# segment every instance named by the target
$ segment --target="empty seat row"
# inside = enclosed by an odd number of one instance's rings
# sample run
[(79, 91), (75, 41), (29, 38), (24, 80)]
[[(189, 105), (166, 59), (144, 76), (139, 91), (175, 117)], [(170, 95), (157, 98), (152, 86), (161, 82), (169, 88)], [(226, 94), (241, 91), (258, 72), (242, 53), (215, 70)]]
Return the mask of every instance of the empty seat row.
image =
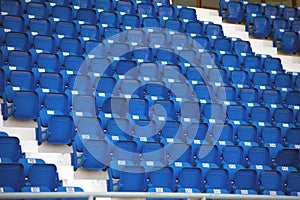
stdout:
[[(276, 195), (284, 195), (285, 193), (291, 195), (297, 195), (299, 188), (297, 181), (299, 178), (299, 172), (290, 173), (287, 186), (285, 187), (281, 179), (281, 175), (275, 171), (264, 171), (259, 177), (255, 170), (244, 169), (238, 170), (235, 175), (233, 183), (228, 180), (228, 172), (223, 169), (211, 169), (208, 173), (205, 183), (201, 172), (198, 168), (192, 168), (186, 167), (181, 170), (178, 176), (174, 175), (172, 168), (164, 167), (148, 173), (150, 174), (145, 173), (145, 169), (142, 167), (128, 166), (124, 168), (125, 171), (121, 173), (119, 182), (113, 184), (113, 178), (110, 182), (112, 191), (122, 191), (139, 192), (143, 191), (156, 192), (170, 192), (174, 191), (188, 193), (197, 193), (202, 192), (220, 194), (227, 194), (231, 193), (236, 194), (253, 194)], [(133, 183), (132, 180), (136, 180)]]

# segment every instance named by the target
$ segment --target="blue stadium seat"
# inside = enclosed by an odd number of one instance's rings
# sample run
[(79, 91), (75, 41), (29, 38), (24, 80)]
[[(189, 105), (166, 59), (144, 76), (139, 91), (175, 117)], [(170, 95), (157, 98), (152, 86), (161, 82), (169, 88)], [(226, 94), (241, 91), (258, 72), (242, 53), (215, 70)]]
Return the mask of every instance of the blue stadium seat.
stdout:
[(72, 109), (70, 113), (70, 117), (71, 115), (76, 124), (78, 120), (78, 118), (79, 118), (83, 116), (93, 117), (97, 116), (98, 112), (98, 111), (96, 108), (95, 98), (93, 95), (79, 94), (78, 95), (74, 95), (71, 101), (72, 103)]
[(270, 34), (271, 30), (271, 27), (269, 19), (266, 17), (260, 16), (253, 18), (253, 25), (249, 27), (249, 34), (261, 38), (268, 38)]
[(72, 21), (74, 16), (73, 15), (73, 10), (71, 6), (57, 5), (56, 5), (52, 7), (52, 16), (55, 21)]
[(207, 103), (203, 105), (202, 115), (204, 122), (215, 123), (220, 123), (225, 121), (225, 113), (221, 104), (213, 103)]
[(106, 134), (108, 138), (109, 139), (114, 142), (116, 142), (120, 140), (130, 140), (131, 138), (132, 126), (129, 120), (128, 119), (118, 118), (111, 118), (113, 119), (109, 119), (106, 125)]
[(180, 65), (182, 69), (182, 74), (186, 75), (186, 72), (189, 67), (198, 66), (199, 64), (198, 56), (196, 51), (187, 49), (188, 50), (182, 50), (178, 51), (178, 62), (177, 60), (178, 65)]
[(82, 155), (78, 156), (76, 152), (72, 152), (72, 164), (74, 167), (74, 169), (81, 167), (85, 168), (87, 170), (104, 170), (106, 169), (108, 165), (110, 160), (109, 157), (109, 153), (110, 151), (108, 142), (105, 140), (100, 140), (88, 139), (84, 144), (83, 151)]
[(23, 157), (19, 139), (16, 137), (2, 136), (0, 137), (1, 149), (1, 153), (0, 158), (11, 162), (18, 162), (19, 159)]
[(272, 19), (272, 18), (279, 17), (279, 11), (278, 7), (274, 6), (270, 4), (267, 4), (264, 8), (263, 12), (265, 16)]
[(190, 144), (195, 155), (198, 153), (200, 148), (202, 148), (201, 144), (207, 144), (209, 141), (208, 128), (208, 124), (206, 123), (202, 123), (202, 122), (200, 123), (191, 123), (187, 125), (186, 126), (183, 131), (184, 131), (184, 138), (182, 139), (185, 143)]
[(216, 97), (215, 97), (217, 102), (224, 105), (224, 110), (227, 106), (232, 105), (237, 105), (236, 100), (237, 102), (237, 98), (236, 91), (235, 87), (229, 86), (221, 86), (216, 89)]
[(112, 0), (95, 0), (94, 5), (98, 12), (100, 11), (101, 13), (101, 11), (112, 12), (114, 9), (114, 5)]
[(210, 23), (206, 25), (205, 28), (205, 34), (209, 37), (214, 39), (218, 37), (224, 37), (223, 29), (221, 25), (217, 24)]
[(133, 141), (125, 140), (120, 140), (115, 143), (115, 144), (112, 149), (112, 158), (109, 164), (110, 166), (111, 172), (112, 177), (117, 178), (122, 178), (120, 177), (122, 173), (123, 172), (124, 172), (126, 167), (131, 166), (133, 166), (137, 164), (139, 160), (139, 153), (137, 147), (137, 143)]
[[(181, 67), (178, 65), (167, 64), (167, 65), (162, 66), (162, 75), (163, 79), (162, 79), (166, 84), (168, 86), (175, 82), (183, 82), (184, 80), (184, 78), (181, 73)], [(161, 57), (163, 58), (163, 54)], [(164, 62), (163, 60), (162, 62)]]
[(32, 35), (40, 34), (41, 35), (51, 35), (53, 27), (52, 28), (50, 20), (46, 19), (30, 19), (29, 23), (28, 24), (29, 28), (28, 28)]
[(238, 128), (239, 125), (247, 124), (247, 112), (245, 107), (240, 105), (228, 105), (226, 111), (226, 122), (232, 124), (235, 131), (237, 127)]
[(230, 76), (229, 79), (232, 86), (236, 87), (237, 91), (238, 94), (239, 92), (239, 90), (237, 90), (245, 87), (249, 87), (249, 75), (246, 71), (242, 70), (234, 70), (230, 72)]
[(134, 60), (138, 62), (138, 63), (147, 62), (152, 62), (154, 61), (154, 57), (152, 49), (146, 46), (136, 46), (135, 48), (134, 46), (133, 52), (133, 56), (132, 60)]
[(297, 11), (295, 8), (291, 7), (285, 7), (284, 9), (283, 7), (282, 14), (283, 18), (288, 19), (286, 20), (292, 21), (296, 18), (298, 18)]
[(50, 6), (61, 5), (69, 5), (70, 1), (71, 0), (65, 0), (61, 1), (57, 0), (51, 0), (49, 1), (50, 5)]
[(0, 178), (1, 176), (0, 182), (0, 186), (5, 188), (8, 189), (12, 190), (12, 192), (20, 192), (22, 187), (25, 185), (25, 178), (23, 174), (23, 167), (21, 164), (13, 163), (1, 163), (0, 166)]
[(105, 79), (109, 78), (114, 79), (113, 76), (114, 73), (109, 59), (105, 58), (94, 58), (90, 61), (89, 65), (90, 71), (86, 73), (89, 75), (94, 86), (97, 87), (97, 86), (103, 77)]
[(258, 106), (252, 108), (249, 114), (249, 121), (258, 128), (258, 130), (265, 126), (271, 126), (270, 110), (266, 107)]
[(168, 47), (168, 41), (166, 33), (160, 32), (150, 32), (148, 36), (148, 45), (152, 48), (157, 48)]
[(55, 54), (41, 53), (37, 55), (37, 64), (36, 68), (31, 69), (34, 73), (37, 80), (40, 79), (40, 75), (43, 73), (48, 72), (52, 72), (56, 73), (60, 72), (62, 63), (62, 61), (61, 57), (57, 54)]
[(168, 167), (162, 167), (164, 168), (157, 169), (153, 171), (149, 172), (149, 185), (148, 192), (171, 192), (175, 190), (176, 183), (175, 182), (175, 176), (173, 171), (172, 168)]
[(246, 160), (245, 154), (243, 148), (240, 146), (224, 146), (222, 149), (222, 155), (223, 161), (222, 159), (223, 167), (223, 168), (227, 170), (228, 171), (229, 179), (229, 180), (233, 180), (234, 178), (235, 173), (240, 169), (244, 169), (245, 162)]
[(70, 0), (70, 4), (76, 9), (79, 10), (77, 9), (84, 8), (89, 8), (93, 5), (92, 4), (91, 0), (84, 1), (76, 0)]
[(43, 3), (33, 2), (28, 2), (30, 3), (26, 4), (26, 13), (29, 18), (38, 18), (45, 19), (49, 17), (49, 13), (48, 10), (47, 5)]
[(286, 182), (287, 178), (287, 175), (293, 171), (297, 171), (297, 167), (299, 166), (299, 150), (297, 149), (291, 149), (285, 148), (278, 151), (278, 152), (276, 156), (274, 164), (274, 168), (281, 173), (283, 181)]
[(180, 171), (181, 170), (185, 167), (191, 167), (194, 162), (194, 159), (192, 149), (190, 145), (183, 143), (175, 143), (168, 145), (166, 152), (167, 157), (169, 164), (169, 166), (173, 168), (175, 176), (177, 177)]
[(7, 0), (3, 0), (1, 3), (1, 11), (5, 14), (10, 15), (21, 16), (23, 13), (22, 5), (21, 2), (20, 2), (16, 0), (11, 1)]
[(143, 98), (143, 88), (140, 81), (135, 79), (121, 79), (117, 84), (114, 89), (115, 92), (114, 93), (115, 96), (123, 97), (127, 99), (134, 98)]
[(259, 179), (256, 171), (255, 170), (247, 169), (240, 169), (235, 173), (234, 182), (234, 186), (233, 186), (235, 195), (236, 194), (256, 194), (259, 192), (257, 192), (259, 188)]
[(261, 97), (262, 99), (262, 104), (270, 109), (270, 112), (271, 116), (272, 116), (275, 109), (278, 108), (282, 108), (282, 98), (279, 90), (275, 90), (271, 89), (269, 90), (263, 90)]
[(65, 37), (61, 39), (60, 38), (60, 42), (58, 46), (60, 49), (60, 51), (64, 56), (73, 55), (81, 56), (83, 52), (83, 46), (82, 41), (78, 38)]
[(133, 192), (142, 192), (146, 190), (147, 185), (147, 181), (146, 177), (145, 170), (143, 167), (139, 166), (125, 166), (122, 173), (121, 172), (119, 182), (113, 185), (112, 178), (110, 178), (109, 187), (108, 191), (112, 191), (114, 185), (118, 186), (117, 187), (114, 191)]
[[(274, 74), (278, 73), (283, 72), (285, 71), (283, 70), (281, 60), (279, 58), (275, 58), (274, 57), (270, 58), (266, 58), (264, 61), (263, 66), (265, 71), (270, 72), (272, 73), (270, 74)], [(277, 71), (278, 72), (273, 72), (273, 71)]]
[(54, 115), (68, 115), (70, 111), (70, 103), (68, 100), (67, 96), (63, 93), (46, 93), (43, 100), (43, 107), (40, 111), (39, 114), (39, 118), (38, 125), (40, 126), (47, 127), (51, 116)]
[(43, 103), (44, 101), (44, 96), (48, 93), (64, 93), (65, 89), (65, 84), (64, 84), (62, 75), (58, 73), (42, 72), (38, 80), (39, 84), (39, 85), (36, 89), (37, 94), (38, 92), (40, 102)]
[(299, 138), (300, 133), (300, 129), (298, 128), (290, 128), (292, 129), (288, 129), (286, 135), (286, 142), (289, 148), (293, 148), (297, 149), (299, 146), (300, 142)]
[(157, 5), (157, 6), (162, 5), (170, 5), (170, 1), (168, 0), (153, 0), (151, 1)]
[(36, 35), (33, 39), (33, 47), (32, 51), (38, 53), (50, 53), (54, 54), (57, 53), (58, 41), (58, 39), (53, 36)]
[(251, 125), (239, 125), (241, 126), (237, 127), (236, 134), (236, 140), (240, 146), (241, 146), (245, 149), (244, 150), (246, 156), (248, 152), (248, 149), (252, 146), (258, 146), (258, 138), (259, 134), (256, 127)]
[(230, 181), (229, 180), (228, 171), (225, 169), (210, 169), (210, 171), (208, 171), (206, 181), (207, 181), (205, 186), (206, 188), (206, 193), (223, 194), (229, 194), (231, 189)]
[(128, 14), (135, 14), (135, 10), (133, 2), (129, 1), (120, 1), (116, 2), (116, 11), (120, 13), (121, 15)]
[(128, 118), (135, 121), (136, 120), (148, 120), (149, 118), (149, 104), (147, 100), (146, 99), (138, 98), (131, 98), (130, 100), (129, 98), (128, 105), (129, 113), (127, 114), (127, 118)]
[(77, 37), (78, 35), (78, 28), (76, 23), (75, 22), (67, 21), (57, 21), (55, 25), (55, 33), (58, 34), (58, 37)]
[(156, 50), (156, 63), (161, 64), (165, 64), (163, 65), (170, 64), (175, 64), (177, 60), (177, 56), (173, 49), (171, 48), (160, 48)]
[(204, 187), (203, 178), (202, 174), (201, 169), (197, 168), (184, 168), (179, 172), (178, 179), (177, 188), (177, 192), (192, 193), (197, 193), (201, 192)]
[(84, 47), (85, 51), (84, 54), (88, 55), (86, 56), (92, 59), (95, 58), (105, 58), (107, 57), (106, 46), (105, 44), (99, 41), (95, 40), (89, 40), (85, 42)]
[[(102, 127), (105, 127), (106, 124), (108, 119), (113, 118), (122, 118), (126, 117), (126, 113), (128, 112), (127, 104), (127, 100), (124, 98), (114, 97), (110, 97), (106, 99), (105, 99), (103, 103), (102, 110), (100, 111), (98, 116), (101, 118)], [(127, 111), (126, 109), (127, 107)]]
[(146, 28), (148, 32), (153, 31), (155, 30), (156, 32), (158, 28), (159, 30), (160, 25), (160, 22), (158, 18), (154, 17), (145, 17), (147, 18), (143, 18), (142, 23), (142, 27)]
[(208, 37), (204, 35), (205, 36), (197, 36), (193, 38), (193, 46), (197, 51), (201, 53), (202, 52), (210, 51), (212, 48), (210, 44), (209, 38)]
[[(194, 85), (194, 90), (195, 94), (201, 94), (196, 92), (198, 90), (195, 88), (200, 87), (201, 87), (202, 84), (205, 84), (205, 76), (203, 70), (201, 70), (201, 68), (192, 67), (188, 67), (186, 71), (186, 78), (188, 82), (192, 85)], [(197, 96), (199, 100), (200, 96)], [(197, 86), (198, 85), (200, 86)]]
[(196, 167), (200, 168), (202, 172), (203, 178), (206, 179), (207, 174), (210, 169), (215, 169), (219, 168), (221, 162), (220, 160), (220, 156), (219, 151), (217, 146), (209, 144), (202, 144), (199, 146), (199, 150), (197, 154), (195, 155), (197, 156), (195, 160), (196, 164)]
[(6, 99), (8, 102), (12, 102), (14, 96), (17, 91), (32, 91), (36, 89), (36, 81), (32, 72), (30, 71), (26, 71), (14, 70), (16, 71), (12, 71), (9, 78), (10, 79), (10, 83), (5, 87), (5, 93)]
[(183, 32), (183, 28), (182, 23), (180, 20), (170, 19), (167, 20), (165, 20), (165, 24), (164, 22), (163, 26), (166, 30), (167, 28), (167, 30), (170, 34), (174, 34), (174, 32)]
[(100, 25), (102, 28), (109, 27), (119, 27), (117, 26), (119, 21), (118, 20), (118, 16), (117, 14), (112, 12), (108, 12), (104, 11), (105, 12), (101, 12), (99, 16), (99, 21)]
[(140, 27), (141, 24), (139, 16), (130, 14), (127, 14), (123, 15), (121, 21), (120, 26), (124, 32), (126, 30), (141, 28)]
[(294, 123), (293, 110), (289, 108), (277, 108), (274, 110), (273, 117), (273, 124), (280, 127), (282, 130), (282, 134), (284, 138), (286, 135), (286, 130), (291, 127), (294, 127)]
[(216, 145), (218, 147), (219, 153), (220, 155), (222, 152), (222, 148), (229, 145), (230, 146), (234, 145), (234, 137), (233, 128), (231, 124), (224, 124), (218, 123), (214, 125), (213, 126), (211, 130), (212, 130), (211, 143)]
[(131, 53), (130, 46), (128, 44), (124, 43), (114, 43), (110, 45), (109, 56), (110, 59), (111, 57), (111, 60), (130, 60), (132, 51)]
[[(177, 120), (177, 116), (175, 111), (174, 104), (172, 101), (168, 100), (156, 100), (151, 104), (150, 113), (151, 111), (150, 118), (153, 120), (159, 123), (163, 123), (165, 121), (175, 121)], [(153, 99), (153, 96), (152, 97)]]
[(22, 164), (24, 171), (24, 177), (27, 178), (28, 176), (29, 170), (33, 165), (38, 164), (45, 164), (45, 161), (43, 159), (33, 158), (20, 158), (18, 161), (18, 163)]
[(161, 135), (160, 136), (160, 140), (166, 147), (168, 144), (175, 143), (182, 143), (183, 138), (182, 131), (182, 127), (181, 123), (180, 123), (176, 121), (166, 121), (160, 131)]
[(255, 73), (253, 72), (258, 72), (262, 70), (262, 66), (261, 61), (259, 56), (252, 56), (248, 55), (250, 56), (245, 56), (244, 59), (243, 64), (244, 70), (245, 70), (250, 74)]
[(146, 172), (150, 172), (151, 171), (156, 167), (162, 167), (165, 165), (166, 161), (165, 149), (163, 144), (159, 142), (144, 142), (141, 148), (141, 158), (140, 165), (145, 167)]
[(55, 191), (55, 189), (59, 186), (61, 186), (61, 184), (58, 178), (57, 169), (55, 165), (53, 164), (35, 164), (29, 169), (28, 180), (28, 186), (33, 187), (39, 187), (43, 186), (47, 187), (50, 191)]
[[(103, 130), (100, 126), (101, 123), (99, 118), (95, 117), (80, 117), (76, 125), (76, 133), (74, 137), (73, 148), (74, 154), (77, 150), (77, 152), (83, 152), (84, 146), (85, 148), (85, 143), (89, 140), (101, 140), (104, 138), (104, 134)], [(75, 161), (73, 164), (76, 163)]]
[(21, 16), (7, 15), (3, 15), (1, 21), (2, 26), (0, 29), (0, 33), (1, 37), (2, 37), (0, 41), (3, 42), (5, 42), (1, 40), (3, 40), (4, 39), (7, 32), (24, 32), (26, 29), (27, 24), (27, 20), (26, 20)]
[(256, 88), (241, 88), (237, 98), (240, 104), (244, 106), (247, 110), (247, 111), (249, 115), (249, 112), (253, 107), (260, 106), (260, 101), (258, 91)]
[(288, 20), (287, 20), (283, 18), (276, 18), (272, 20), (271, 27), (271, 31), (274, 36), (273, 41), (273, 46), (277, 45), (274, 42), (274, 41), (281, 40), (284, 32), (289, 30), (289, 25)]
[(114, 77), (117, 79), (136, 79), (137, 75), (138, 77), (137, 63), (135, 61), (125, 60), (120, 60), (116, 62), (114, 70), (115, 72)]
[(39, 144), (40, 144), (46, 141), (51, 144), (71, 144), (72, 141), (75, 134), (75, 128), (73, 118), (67, 115), (54, 115), (52, 116), (51, 116), (48, 123), (48, 127), (46, 130), (39, 132), (35, 133), (37, 134), (36, 136)]
[(190, 21), (186, 23), (185, 28), (185, 33), (192, 37), (200, 36), (203, 35), (204, 30), (203, 25), (200, 21)]
[(141, 83), (152, 81), (160, 81), (161, 79), (161, 73), (160, 68), (158, 64), (154, 62), (144, 62), (140, 64), (139, 69), (139, 79), (143, 82)]
[(30, 46), (30, 42), (28, 34), (23, 32), (8, 32), (6, 35), (5, 39), (5, 43), (8, 50), (19, 50), (28, 51)]
[(299, 196), (299, 190), (300, 192), (299, 187), (300, 189), (299, 182), (300, 184), (299, 180), (300, 180), (299, 172), (290, 172), (292, 173), (288, 174), (287, 183), (287, 189), (289, 193), (289, 195), (294, 196)]
[(214, 44), (213, 44), (215, 52), (216, 51), (225, 51), (221, 54), (224, 54), (226, 52), (230, 53), (232, 50), (232, 41), (230, 39), (226, 38), (217, 38), (214, 40)]
[(249, 41), (241, 40), (237, 40), (233, 42), (233, 49), (234, 53), (236, 53), (239, 57), (242, 57), (242, 59), (240, 58), (240, 63), (244, 62), (243, 61), (243, 59), (244, 55), (251, 54), (252, 54), (252, 49), (251, 45)]
[(249, 169), (254, 169), (258, 172), (259, 176), (261, 172), (265, 170), (271, 170), (272, 168), (271, 158), (269, 153), (269, 149), (265, 147), (258, 147), (254, 146), (249, 149), (247, 157), (248, 158), (247, 163)]
[[(227, 73), (225, 69), (216, 68), (212, 68), (208, 70), (208, 74), (207, 79), (208, 83), (212, 84), (211, 85), (216, 87), (221, 86), (226, 86), (228, 84), (228, 80)], [(211, 67), (213, 65), (206, 65), (207, 67)], [(212, 64), (215, 62), (211, 63)]]
[(277, 171), (266, 171), (268, 170), (261, 172), (260, 178), (261, 184), (262, 194), (267, 195), (284, 195), (284, 191), (283, 193), (284, 187), (283, 182), (281, 174)]
[[(171, 94), (169, 95), (169, 99), (173, 101), (175, 106), (175, 109), (178, 113), (180, 110), (180, 105), (186, 101), (193, 101), (194, 96), (192, 87), (188, 84), (183, 82), (175, 82), (171, 84), (170, 88)], [(182, 111), (186, 112), (183, 110), (182, 110)]]
[(142, 18), (149, 17), (156, 17), (156, 10), (154, 5), (147, 3), (141, 3), (137, 5), (137, 14), (139, 14)]
[(283, 139), (280, 128), (275, 126), (265, 126), (267, 127), (262, 127), (261, 134), (261, 141), (263, 146), (268, 148), (270, 153), (270, 157), (274, 160), (279, 150), (283, 149)]
[[(153, 101), (160, 100), (168, 100), (168, 94), (169, 90), (164, 83), (165, 82), (153, 81), (149, 81), (145, 86), (145, 98), (151, 103), (153, 103)], [(145, 76), (144, 78), (146, 78)]]
[(14, 50), (15, 51), (10, 51), (8, 54), (8, 64), (4, 63), (3, 64), (2, 69), (4, 70), (5, 74), (5, 81), (9, 80), (10, 75), (12, 71), (17, 70), (21, 70), (30, 71), (33, 69), (34, 61), (34, 57), (30, 52), (26, 51), (22, 51)]
[(62, 75), (64, 79), (64, 82), (67, 82), (69, 78), (73, 75), (81, 74), (86, 75), (88, 71), (89, 70), (87, 65), (85, 61), (84, 63), (85, 58), (83, 56), (69, 55), (64, 57), (64, 64), (63, 62), (64, 67), (60, 72)]
[(76, 11), (75, 21), (76, 20), (77, 20), (79, 24), (90, 24), (95, 25), (98, 21), (98, 13), (93, 9), (81, 8)]
[(188, 36), (187, 36), (184, 34), (178, 33), (180, 34), (174, 34), (171, 36), (170, 43), (171, 47), (175, 49), (175, 51), (187, 50), (191, 49), (191, 41)]
[(291, 30), (295, 32), (298, 32), (299, 34), (300, 28), (300, 20), (294, 20), (291, 25)]
[(283, 33), (282, 39), (278, 44), (277, 42), (277, 47), (278, 49), (283, 51), (284, 52), (293, 53), (297, 53), (299, 50), (299, 37), (298, 33), (294, 32), (287, 31)]
[(6, 102), (5, 101), (2, 105), (2, 111), (3, 117), (5, 120), (9, 118), (7, 117), (13, 116), (17, 119), (26, 120), (35, 120), (37, 119), (40, 108), (40, 106), (38, 100), (38, 95), (36, 92), (32, 91), (17, 91), (13, 97), (12, 101), (12, 105), (8, 106)]
[[(131, 139), (137, 143), (138, 152), (140, 152), (144, 144), (148, 142), (154, 142), (158, 141), (159, 137), (159, 132), (160, 128), (155, 121), (147, 120), (136, 120), (132, 126), (133, 126), (132, 136), (133, 138)], [(163, 155), (161, 156), (166, 156), (164, 155)]]
[(239, 23), (243, 21), (244, 17), (244, 12), (243, 4), (241, 2), (229, 1), (227, 5), (227, 9), (226, 12), (223, 13), (223, 19), (226, 19), (231, 22), (235, 22)]
[(187, 23), (187, 22), (191, 21), (193, 22), (197, 20), (196, 10), (192, 8), (188, 8), (184, 7), (180, 9), (179, 12), (178, 18), (182, 19), (183, 21), (183, 22)]
[(157, 12), (157, 16), (162, 20), (160, 21), (164, 21), (170, 19), (177, 19), (177, 17), (174, 7), (165, 5), (161, 5), (163, 6), (158, 7)]
[(267, 72), (254, 72), (252, 76), (252, 86), (256, 88), (259, 93), (260, 97), (263, 91), (263, 90), (268, 89), (272, 89), (271, 84), (272, 83), (270, 74)]
[[(127, 40), (128, 44), (129, 44), (134, 47), (133, 49), (135, 50), (140, 49), (138, 48), (142, 46), (139, 46), (137, 48), (137, 45), (145, 45), (146, 43), (146, 35), (144, 31), (142, 30), (128, 30), (127, 33)], [(137, 59), (136, 57), (135, 59)], [(135, 58), (135, 55), (134, 56)]]

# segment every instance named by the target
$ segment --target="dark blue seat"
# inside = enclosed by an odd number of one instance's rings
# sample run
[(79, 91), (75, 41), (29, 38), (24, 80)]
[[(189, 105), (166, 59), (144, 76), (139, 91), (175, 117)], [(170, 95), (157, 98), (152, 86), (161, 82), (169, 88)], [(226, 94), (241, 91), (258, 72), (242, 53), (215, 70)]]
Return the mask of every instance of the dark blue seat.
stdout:
[(67, 115), (54, 115), (50, 117), (48, 124), (48, 128), (45, 130), (41, 132), (37, 132), (37, 139), (39, 144), (46, 141), (51, 144), (71, 144), (72, 141), (75, 134), (75, 128), (73, 118)]
[(19, 139), (16, 137), (2, 136), (0, 137), (1, 149), (1, 153), (0, 158), (4, 160), (7, 160), (11, 162), (18, 162), (19, 159), (23, 157), (21, 148)]
[(23, 167), (21, 164), (13, 163), (6, 163), (8, 164), (1, 163), (0, 166), (0, 186), (3, 187), (8, 190), (8, 189), (12, 191), (10, 192), (20, 192), (22, 187), (25, 185), (25, 178), (23, 174)]
[(94, 4), (95, 8), (99, 11), (97, 12), (102, 11), (112, 12), (114, 9), (114, 5), (112, 0), (95, 0)]
[(51, 191), (55, 191), (56, 188), (60, 186), (61, 186), (61, 184), (58, 178), (58, 175), (56, 166), (53, 164), (35, 164), (29, 169), (28, 180), (28, 186), (33, 187), (39, 187), (43, 186), (48, 188)]
[(268, 170), (261, 172), (260, 178), (262, 191), (262, 194), (267, 195), (284, 195), (284, 189), (283, 180), (281, 174), (277, 171), (266, 171)]
[(61, 21), (72, 21), (73, 19), (73, 10), (71, 6), (60, 5), (56, 5), (52, 7), (52, 16), (54, 20)]
[(206, 180), (207, 180), (205, 187), (206, 187), (206, 193), (225, 194), (229, 194), (231, 187), (229, 179), (228, 172), (226, 169), (210, 169), (210, 171), (208, 171)]
[(223, 19), (226, 19), (231, 22), (237, 22), (239, 23), (243, 21), (244, 17), (244, 11), (243, 4), (241, 2), (229, 1), (227, 5), (227, 9), (225, 13), (223, 13)]
[(235, 195), (236, 194), (256, 194), (258, 193), (259, 185), (259, 179), (256, 171), (255, 170), (247, 169), (240, 169), (235, 173), (234, 182), (234, 186), (233, 186)]
[[(40, 109), (40, 105), (38, 99), (38, 95), (36, 92), (32, 91), (17, 91), (13, 97), (12, 101), (12, 105), (8, 106), (6, 102), (2, 104), (2, 111), (3, 117), (4, 119), (8, 119), (8, 117), (13, 116), (18, 119), (25, 120), (36, 120)], [(10, 110), (10, 111), (7, 110), (11, 109)]]

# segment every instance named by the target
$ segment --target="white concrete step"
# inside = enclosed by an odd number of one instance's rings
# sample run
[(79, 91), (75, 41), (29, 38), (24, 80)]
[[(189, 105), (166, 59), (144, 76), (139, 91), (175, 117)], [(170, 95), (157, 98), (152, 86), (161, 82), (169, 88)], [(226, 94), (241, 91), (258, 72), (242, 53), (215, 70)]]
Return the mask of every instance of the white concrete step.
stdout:
[(203, 21), (209, 21), (217, 24), (221, 24), (222, 23), (222, 19), (219, 15), (218, 17), (218, 11), (214, 10), (207, 9), (201, 8), (196, 8), (197, 19)]

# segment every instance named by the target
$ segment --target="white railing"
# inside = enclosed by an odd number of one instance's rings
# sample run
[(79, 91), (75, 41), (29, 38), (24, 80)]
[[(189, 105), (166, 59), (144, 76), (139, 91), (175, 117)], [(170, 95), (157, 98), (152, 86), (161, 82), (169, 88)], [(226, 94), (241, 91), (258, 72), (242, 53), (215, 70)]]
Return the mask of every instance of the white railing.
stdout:
[(282, 196), (260, 195), (249, 195), (227, 194), (220, 194), (198, 193), (162, 193), (140, 192), (76, 192), (72, 193), (62, 192), (43, 192), (39, 193), (21, 192), (16, 192), (12, 193), (0, 193), (0, 199), (25, 198), (34, 198), (32, 199), (39, 198), (87, 198), (88, 200), (92, 200), (97, 197), (101, 198), (161, 198), (178, 198), (206, 200), (207, 199), (221, 199), (242, 200), (295, 200), (299, 200), (299, 197), (293, 196)]

